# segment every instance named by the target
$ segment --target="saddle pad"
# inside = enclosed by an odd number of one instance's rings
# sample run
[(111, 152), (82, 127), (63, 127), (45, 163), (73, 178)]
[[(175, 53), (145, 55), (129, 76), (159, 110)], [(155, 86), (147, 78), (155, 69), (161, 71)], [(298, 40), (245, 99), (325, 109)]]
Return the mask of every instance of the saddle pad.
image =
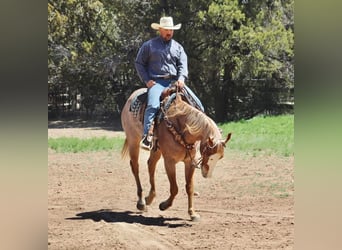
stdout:
[(147, 98), (147, 90), (145, 90), (145, 91), (136, 95), (132, 100), (129, 111), (133, 113), (133, 115), (135, 118), (138, 117), (139, 112), (142, 105), (142, 104), (146, 102)]

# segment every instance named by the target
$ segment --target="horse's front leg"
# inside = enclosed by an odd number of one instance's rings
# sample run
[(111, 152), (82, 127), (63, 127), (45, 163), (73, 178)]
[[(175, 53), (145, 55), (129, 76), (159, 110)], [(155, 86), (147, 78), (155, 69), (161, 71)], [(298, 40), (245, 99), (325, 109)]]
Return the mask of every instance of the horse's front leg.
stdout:
[(175, 162), (165, 159), (164, 158), (165, 169), (169, 180), (170, 186), (170, 195), (168, 199), (163, 202), (160, 203), (159, 208), (159, 209), (163, 211), (167, 209), (172, 206), (173, 201), (178, 192), (178, 188), (176, 180), (176, 173)]
[(195, 214), (195, 210), (193, 206), (193, 197), (194, 191), (193, 178), (195, 169), (191, 164), (191, 162), (186, 162), (185, 165), (185, 174), (186, 186), (186, 190), (188, 197), (188, 212), (192, 221), (197, 221), (200, 219), (200, 215), (196, 213)]
[(150, 189), (149, 194), (145, 199), (147, 205), (150, 205), (155, 197), (156, 196), (155, 181), (155, 171), (158, 160), (161, 158), (161, 154), (160, 150), (157, 149), (157, 150), (152, 149), (150, 156), (147, 163), (148, 163), (149, 176), (150, 184)]

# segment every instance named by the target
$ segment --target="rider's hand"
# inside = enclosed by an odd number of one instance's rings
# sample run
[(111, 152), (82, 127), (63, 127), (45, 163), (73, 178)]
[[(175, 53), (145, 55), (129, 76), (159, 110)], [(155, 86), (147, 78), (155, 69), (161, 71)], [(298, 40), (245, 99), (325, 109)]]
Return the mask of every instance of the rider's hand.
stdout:
[(178, 86), (179, 88), (183, 88), (185, 85), (185, 83), (183, 81), (179, 80), (177, 82), (176, 80), (176, 84), (175, 82), (176, 86)]
[(153, 80), (149, 80), (146, 84), (147, 88), (150, 88), (155, 85), (155, 81)]

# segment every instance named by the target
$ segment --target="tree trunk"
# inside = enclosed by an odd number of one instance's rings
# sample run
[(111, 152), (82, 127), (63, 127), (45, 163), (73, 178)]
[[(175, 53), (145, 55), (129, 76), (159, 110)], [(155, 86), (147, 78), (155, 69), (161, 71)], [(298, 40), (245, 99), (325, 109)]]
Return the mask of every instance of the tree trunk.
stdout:
[(223, 121), (228, 121), (235, 120), (237, 109), (236, 111), (235, 100), (235, 83), (232, 79), (231, 74), (232, 76), (233, 65), (229, 64), (225, 64), (224, 67), (223, 85), (222, 92), (223, 98), (222, 107), (222, 112), (224, 112), (223, 117)]

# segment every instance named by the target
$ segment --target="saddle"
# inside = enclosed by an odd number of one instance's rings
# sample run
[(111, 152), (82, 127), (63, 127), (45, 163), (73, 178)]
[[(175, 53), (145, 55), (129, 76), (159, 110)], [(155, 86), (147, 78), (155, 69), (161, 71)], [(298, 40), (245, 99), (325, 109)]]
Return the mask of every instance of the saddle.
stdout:
[[(173, 86), (165, 88), (160, 97), (161, 107), (157, 112), (155, 120), (155, 124), (158, 124), (163, 118), (163, 112), (160, 112), (162, 107), (163, 111), (167, 111), (171, 104), (175, 99), (177, 93), (181, 95), (183, 101), (200, 110), (202, 110), (201, 109), (192, 97), (187, 91), (183, 88), (179, 90), (176, 86)], [(146, 108), (148, 94), (147, 96), (147, 89), (141, 93), (137, 94), (132, 100), (129, 111), (132, 112), (134, 117), (139, 119), (139, 121), (143, 123), (145, 110)], [(165, 98), (168, 97), (170, 98)]]
[[(155, 135), (155, 129), (160, 123), (164, 119), (164, 115), (167, 111), (176, 98), (178, 93), (182, 99), (182, 100), (186, 102), (197, 109), (202, 111), (190, 94), (189, 95), (184, 87), (180, 90), (175, 86), (171, 86), (173, 87), (165, 88), (160, 97), (160, 107), (149, 130), (149, 134), (153, 135), (153, 147), (155, 150), (158, 144), (158, 139)], [(129, 111), (132, 112), (134, 117), (138, 119), (142, 124), (144, 120), (144, 115), (147, 103), (147, 99), (148, 95), (146, 88), (142, 93), (138, 93), (132, 100)], [(193, 148), (193, 145), (186, 145), (179, 134), (172, 125), (168, 125), (170, 132), (175, 136), (176, 140), (184, 146), (188, 150)]]

